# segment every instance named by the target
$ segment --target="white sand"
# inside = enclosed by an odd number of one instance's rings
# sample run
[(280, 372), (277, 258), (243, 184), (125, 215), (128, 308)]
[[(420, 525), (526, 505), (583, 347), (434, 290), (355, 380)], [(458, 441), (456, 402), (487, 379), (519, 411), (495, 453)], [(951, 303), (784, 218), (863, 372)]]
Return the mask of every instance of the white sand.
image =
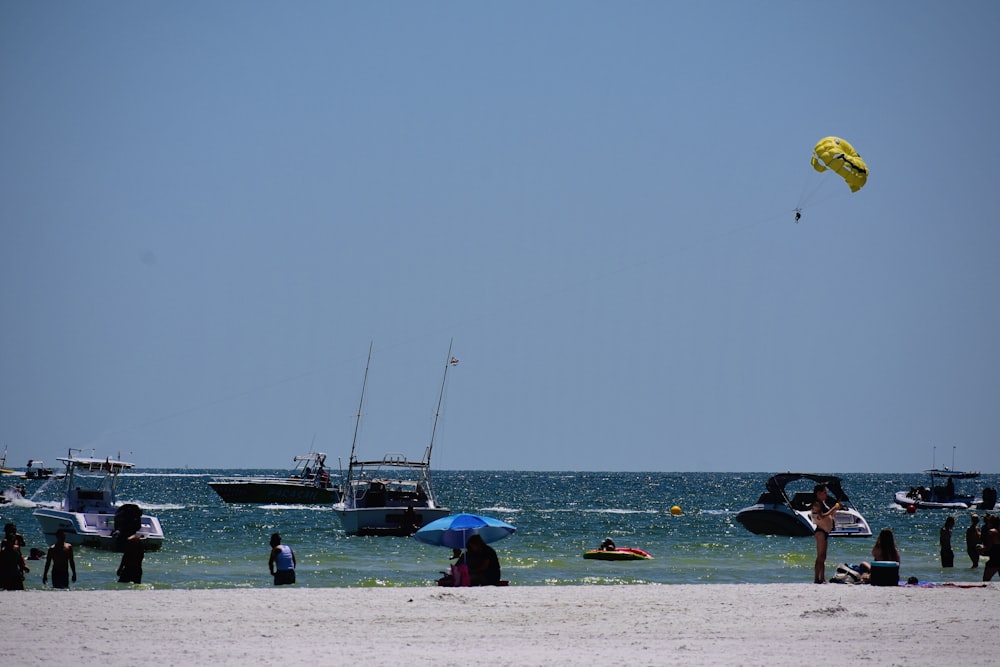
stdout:
[(0, 648), (13, 664), (152, 665), (316, 665), (349, 663), (369, 665), (640, 665), (881, 665), (996, 665), (994, 641), (1000, 624), (1000, 583), (983, 588), (888, 588), (826, 584), (573, 586), (454, 589), (434, 588), (273, 588), (226, 590), (33, 591), (1, 593), (4, 611), (0, 634)]

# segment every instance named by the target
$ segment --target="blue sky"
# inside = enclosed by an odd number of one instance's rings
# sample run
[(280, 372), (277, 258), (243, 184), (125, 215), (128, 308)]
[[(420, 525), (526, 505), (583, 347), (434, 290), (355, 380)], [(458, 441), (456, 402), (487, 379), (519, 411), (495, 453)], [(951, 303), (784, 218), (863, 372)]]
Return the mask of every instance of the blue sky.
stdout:
[[(428, 441), (449, 341), (461, 363), (450, 372), (435, 450), (435, 466), (450, 469), (911, 472), (939, 463), (1000, 472), (1000, 227), (991, 130), (1000, 114), (998, 3), (589, 2), (309, 2), (33, 3), (4, 0), (0, 8), (0, 440), (14, 465), (80, 448), (101, 456), (119, 452), (142, 467), (283, 467), (312, 447), (347, 460), (369, 342), (375, 343), (358, 449), (367, 457), (390, 451), (419, 456)], [(859, 194), (809, 166), (812, 145), (829, 134), (850, 140), (870, 166), (869, 183)]]

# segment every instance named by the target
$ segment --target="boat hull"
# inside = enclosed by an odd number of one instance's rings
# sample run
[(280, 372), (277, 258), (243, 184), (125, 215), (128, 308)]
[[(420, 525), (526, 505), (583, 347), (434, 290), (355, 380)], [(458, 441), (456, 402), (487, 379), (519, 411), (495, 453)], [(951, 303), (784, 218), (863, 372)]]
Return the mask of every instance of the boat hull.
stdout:
[[(56, 532), (61, 529), (65, 531), (65, 541), (74, 546), (83, 546), (113, 551), (117, 551), (117, 538), (114, 534), (115, 514), (97, 513), (83, 513), (45, 508), (37, 508), (34, 514), (48, 543), (54, 543), (56, 539)], [(161, 548), (164, 536), (158, 517), (142, 515), (140, 521), (141, 526), (138, 533), (146, 551), (155, 551)]]
[(300, 484), (286, 480), (233, 480), (231, 481), (213, 481), (208, 484), (220, 497), (225, 503), (268, 504), (331, 504), (340, 501), (341, 497), (339, 489), (332, 487), (320, 487), (310, 484)]
[(406, 508), (400, 507), (382, 507), (346, 508), (342, 505), (335, 505), (333, 509), (341, 523), (342, 529), (349, 535), (390, 536), (407, 536), (413, 534), (418, 529), (431, 522), (449, 515), (450, 509), (438, 507), (414, 507), (414, 515), (407, 520), (405, 516)]
[(941, 501), (927, 500), (911, 497), (907, 491), (899, 491), (895, 496), (895, 500), (896, 504), (906, 508), (912, 505), (916, 508), (921, 509), (935, 509), (964, 510), (978, 508), (982, 505), (982, 499), (976, 498), (956, 498), (950, 501)]
[[(785, 505), (760, 503), (741, 510), (735, 519), (753, 534), (798, 537), (812, 536), (815, 531), (815, 526), (808, 511), (796, 511)], [(830, 537), (871, 537), (872, 532), (864, 518), (854, 510), (846, 509), (835, 513), (834, 529), (830, 533)]]
[(584, 552), (583, 559), (589, 559), (613, 561), (622, 561), (651, 560), (653, 557), (645, 551), (639, 549), (623, 547), (620, 547), (613, 550), (607, 550), (595, 549)]

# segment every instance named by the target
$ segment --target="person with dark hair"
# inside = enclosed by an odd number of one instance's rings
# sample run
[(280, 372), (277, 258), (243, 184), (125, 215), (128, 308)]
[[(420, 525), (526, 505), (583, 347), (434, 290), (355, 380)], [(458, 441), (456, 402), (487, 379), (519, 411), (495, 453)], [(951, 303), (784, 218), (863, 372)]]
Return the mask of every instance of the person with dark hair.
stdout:
[(948, 516), (943, 527), (940, 529), (939, 538), (942, 567), (947, 568), (954, 566), (954, 553), (952, 548), (951, 541), (955, 520), (953, 516)]
[(501, 576), (501, 571), (498, 557), (494, 549), (487, 545), (480, 535), (471, 535), (466, 544), (469, 573), (472, 586), (493, 586), (499, 583)]
[(890, 528), (883, 528), (880, 532), (872, 549), (872, 556), (875, 561), (890, 561), (901, 562), (900, 553), (896, 545), (893, 532)]
[(143, 571), (142, 566), (145, 548), (139, 535), (135, 532), (120, 534), (118, 545), (122, 553), (122, 557), (117, 572), (119, 583), (141, 583)]
[(14, 524), (6, 524), (4, 538), (0, 545), (0, 589), (7, 590), (24, 590), (24, 582), (25, 576), (30, 570), (20, 549), (20, 545)]
[(270, 540), (271, 551), (268, 563), (270, 573), (274, 579), (274, 585), (294, 584), (296, 580), (295, 572), (296, 562), (294, 551), (287, 545), (282, 544), (280, 533), (272, 533)]
[(828, 491), (825, 484), (817, 484), (814, 488), (814, 501), (811, 508), (812, 517), (815, 525), (814, 534), (816, 542), (817, 555), (814, 566), (814, 584), (826, 584), (825, 573), (825, 564), (827, 556), (829, 534), (833, 530), (835, 513), (842, 505), (836, 501), (832, 507), (827, 506)]
[(987, 515), (984, 521), (984, 526), (982, 532), (982, 554), (988, 556), (989, 560), (984, 564), (984, 570), (983, 581), (988, 583), (1000, 568), (1000, 516), (996, 515)]
[(65, 541), (66, 531), (60, 528), (56, 533), (56, 542), (48, 550), (41, 583), (46, 584), (50, 566), (52, 567), (52, 588), (68, 589), (70, 582), (70, 568), (72, 572), (72, 582), (77, 582), (77, 575), (73, 547)]
[(974, 513), (970, 515), (970, 525), (966, 531), (966, 536), (967, 552), (972, 562), (972, 568), (978, 568), (979, 560), (980, 556), (979, 551), (979, 544), (981, 540), (979, 525), (979, 516)]

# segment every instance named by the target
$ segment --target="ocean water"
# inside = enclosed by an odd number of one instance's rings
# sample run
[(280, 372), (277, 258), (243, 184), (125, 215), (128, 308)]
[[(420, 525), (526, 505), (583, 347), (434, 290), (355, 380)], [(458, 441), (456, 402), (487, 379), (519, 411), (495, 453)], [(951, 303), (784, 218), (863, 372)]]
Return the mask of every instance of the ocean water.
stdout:
[[(811, 582), (815, 550), (814, 539), (754, 536), (734, 520), (738, 510), (755, 502), (771, 473), (654, 473), (437, 471), (433, 479), (439, 501), (455, 512), (474, 512), (502, 518), (518, 527), (516, 535), (493, 544), (501, 559), (503, 577), (515, 585), (777, 583)], [(261, 505), (226, 505), (207, 484), (212, 477), (242, 474), (286, 474), (287, 470), (134, 470), (119, 479), (119, 501), (134, 502), (160, 518), (167, 537), (162, 550), (145, 555), (143, 587), (192, 589), (270, 586), (268, 537), (277, 530), (297, 554), (299, 587), (430, 586), (449, 563), (450, 550), (423, 544), (409, 537), (346, 537), (329, 506)], [(979, 581), (983, 569), (971, 570), (964, 536), (971, 512), (952, 512), (957, 521), (953, 542), (956, 568), (942, 569), (938, 553), (938, 532), (949, 512), (938, 510), (908, 514), (891, 502), (895, 491), (928, 482), (923, 474), (841, 474), (845, 491), (876, 532), (885, 526), (893, 529), (902, 553), (901, 575), (928, 581)], [(61, 480), (28, 483), (28, 500), (0, 506), (2, 522), (15, 521), (30, 546), (44, 547), (44, 538), (31, 510), (37, 504), (52, 503), (61, 495)], [(118, 554), (77, 547), (78, 589), (114, 589)], [(610, 535), (618, 545), (642, 548), (655, 556), (650, 561), (616, 562), (584, 560), (581, 555)], [(837, 563), (868, 560), (874, 538), (833, 538), (829, 549), (828, 578)], [(983, 486), (1000, 486), (1000, 475), (959, 482), (959, 490), (980, 492)], [(33, 561), (26, 587), (40, 588), (44, 561)], [(684, 511), (676, 517), (669, 512), (675, 504)]]

